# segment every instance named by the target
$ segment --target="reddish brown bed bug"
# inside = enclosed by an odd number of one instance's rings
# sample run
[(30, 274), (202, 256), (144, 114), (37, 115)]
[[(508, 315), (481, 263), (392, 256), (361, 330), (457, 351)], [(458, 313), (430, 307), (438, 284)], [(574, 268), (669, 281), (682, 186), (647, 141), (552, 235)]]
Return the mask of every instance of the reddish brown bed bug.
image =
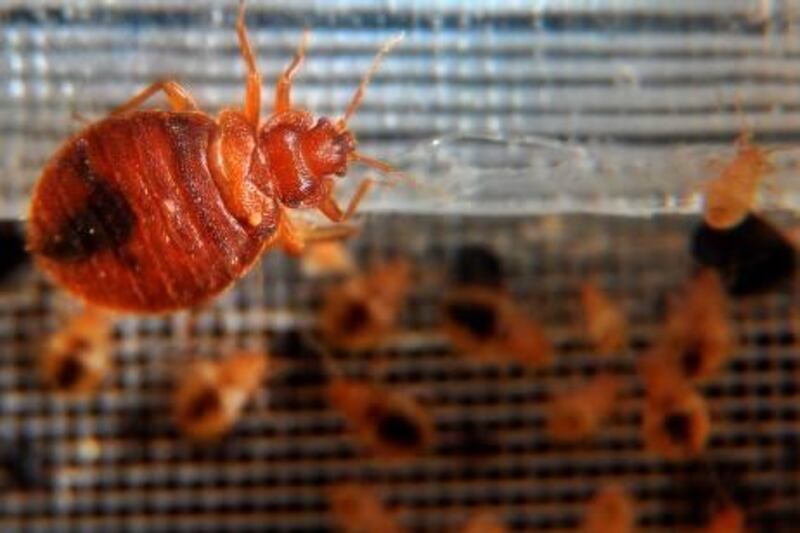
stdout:
[(628, 325), (624, 314), (619, 306), (603, 291), (593, 281), (588, 281), (581, 286), (580, 295), (584, 318), (585, 327), (588, 338), (600, 355), (608, 355), (618, 352), (626, 346), (628, 338)]
[(111, 323), (108, 317), (97, 310), (89, 308), (69, 321), (65, 327), (52, 335), (47, 342), (40, 360), (41, 375), (46, 383), (53, 389), (60, 392), (75, 394), (84, 394), (92, 392), (100, 386), (112, 367), (111, 346)]
[(553, 347), (540, 325), (521, 310), (505, 292), (473, 286), (452, 290), (445, 297), (443, 307), (443, 330), (456, 347), (477, 358), (487, 360), (516, 362), (533, 368), (544, 366), (553, 361)]
[(588, 505), (581, 531), (585, 533), (629, 533), (633, 531), (636, 523), (635, 505), (632, 499), (623, 488), (617, 485), (608, 485), (597, 492)]
[(665, 377), (657, 381), (651, 379), (648, 386), (643, 417), (643, 436), (646, 448), (668, 459), (685, 459), (696, 457), (705, 449), (711, 430), (710, 414), (705, 399), (686, 382), (680, 379), (671, 379)]
[(401, 525), (395, 512), (391, 511), (381, 500), (373, 488), (353, 483), (348, 483), (332, 487), (329, 491), (329, 504), (333, 522), (338, 526), (339, 530), (345, 533), (402, 533), (406, 531)]
[[(347, 208), (341, 209), (333, 195), (336, 176), (344, 176), (350, 163), (359, 162), (388, 173), (394, 171), (389, 165), (359, 153), (348, 123), (363, 98), (364, 92), (382, 57), (398, 42), (399, 37), (386, 42), (363, 78), (343, 116), (337, 119), (319, 118), (291, 103), (290, 93), (294, 77), (304, 59), (307, 33), (294, 57), (277, 82), (272, 113), (266, 121), (261, 120), (261, 79), (245, 28), (243, 1), (239, 8), (237, 31), (241, 53), (247, 67), (246, 97), (242, 108), (225, 108), (214, 118), (201, 111), (189, 93), (174, 80), (158, 81), (100, 120), (70, 138), (48, 163), (34, 189), (29, 216), (28, 247), (36, 255), (38, 264), (56, 283), (75, 296), (94, 305), (127, 312), (162, 312), (195, 306), (215, 296), (243, 275), (266, 248), (277, 246), (297, 253), (305, 238), (293, 227), (288, 211), (297, 208), (315, 208), (332, 221), (341, 222), (351, 216), (374, 181), (362, 180)], [(140, 110), (140, 106), (155, 93), (165, 92), (170, 111)]]
[(385, 389), (369, 383), (337, 378), (328, 386), (328, 397), (333, 407), (342, 414), (361, 443), (377, 457), (393, 460), (416, 458), (432, 447), (436, 437), (435, 423), (429, 412), (410, 395)]
[(562, 442), (574, 442), (586, 439), (594, 435), (602, 423), (612, 412), (620, 389), (619, 379), (606, 375), (599, 375), (579, 388), (563, 392), (554, 397), (549, 407), (547, 428), (552, 439)]
[(719, 175), (705, 184), (704, 203), (704, 221), (714, 229), (728, 229), (736, 226), (743, 221), (752, 210), (760, 184), (766, 175), (774, 172), (775, 168), (768, 158), (773, 150), (763, 149), (752, 143), (752, 133), (746, 130), (740, 134), (735, 144), (736, 156), (722, 168)]
[(480, 511), (472, 515), (461, 531), (461, 533), (507, 533), (508, 529), (498, 517), (496, 514), (490, 511)]
[(198, 361), (193, 363), (182, 375), (176, 390), (173, 404), (175, 420), (182, 433), (193, 440), (208, 441), (221, 437), (233, 427), (247, 403), (256, 391), (268, 372), (268, 359), (264, 354), (251, 352), (236, 352), (219, 361)]
[(713, 270), (702, 270), (690, 280), (679, 298), (675, 298), (670, 308), (664, 329), (643, 361), (643, 366), (654, 367), (644, 373), (652, 381), (671, 373), (693, 382), (700, 381), (714, 375), (730, 359), (734, 346), (734, 335), (728, 316), (727, 299), (718, 275)]
[(320, 316), (320, 328), (325, 341), (332, 346), (349, 349), (367, 349), (377, 346), (393, 329), (411, 284), (411, 265), (407, 260), (397, 259), (379, 265), (362, 275), (355, 276), (334, 287), (325, 294)]

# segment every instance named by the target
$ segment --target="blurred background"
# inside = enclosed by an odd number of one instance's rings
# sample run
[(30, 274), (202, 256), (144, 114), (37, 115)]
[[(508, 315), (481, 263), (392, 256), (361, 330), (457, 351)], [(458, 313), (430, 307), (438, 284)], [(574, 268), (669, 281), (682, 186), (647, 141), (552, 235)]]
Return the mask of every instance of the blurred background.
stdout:
[[(440, 437), (431, 453), (409, 464), (387, 464), (363, 454), (320, 392), (320, 362), (281, 340), (292, 331), (313, 331), (322, 293), (332, 280), (308, 277), (297, 260), (270, 252), (247, 278), (190, 322), (188, 314), (118, 320), (115, 329), (115, 371), (104, 389), (88, 399), (68, 400), (45, 391), (35, 371), (42, 338), (57, 328), (75, 307), (28, 264), (5, 280), (0, 296), (0, 432), (8, 471), (0, 502), (0, 529), (29, 531), (316, 531), (332, 529), (325, 488), (347, 480), (369, 483), (412, 531), (456, 531), (475, 509), (491, 509), (514, 531), (575, 530), (594, 491), (608, 481), (620, 482), (636, 498), (639, 527), (645, 531), (672, 531), (701, 526), (709, 514), (704, 503), (720, 492), (749, 510), (749, 524), (758, 531), (791, 531), (797, 517), (799, 412), (796, 288), (786, 288), (733, 304), (739, 347), (727, 371), (703, 386), (715, 420), (708, 452), (693, 462), (666, 461), (645, 452), (640, 438), (642, 386), (634, 378), (636, 357), (651, 341), (663, 317), (664, 295), (680, 287), (693, 266), (688, 243), (700, 209), (699, 184), (714, 175), (713, 162), (732, 155), (735, 136), (749, 127), (759, 143), (780, 145), (774, 184), (758, 203), (789, 235), (798, 228), (793, 212), (800, 198), (795, 145), (800, 127), (800, 2), (791, 0), (687, 0), (375, 1), (253, 1), (247, 3), (247, 25), (265, 83), (265, 101), (307, 26), (313, 38), (294, 90), (294, 102), (322, 116), (340, 115), (381, 43), (402, 32), (406, 38), (386, 57), (351, 125), (363, 152), (393, 163), (413, 177), (415, 186), (380, 187), (363, 205), (359, 235), (345, 244), (360, 266), (398, 253), (414, 261), (416, 278), (397, 333), (373, 350), (335, 353), (345, 371), (418, 396), (435, 418)], [(83, 126), (74, 115), (98, 118), (157, 78), (176, 77), (209, 113), (242, 102), (244, 69), (235, 36), (236, 2), (184, 1), (31, 1), (0, 4), (0, 217), (14, 228), (22, 227), (32, 185), (58, 145)], [(455, 350), (440, 333), (442, 281), (465, 244), (481, 244), (501, 258), (507, 287), (522, 307), (541, 322), (556, 346), (556, 365), (534, 373), (513, 364), (479, 364)], [(576, 290), (589, 275), (613, 295), (633, 323), (630, 348), (613, 361), (614, 372), (629, 377), (618, 411), (594, 440), (569, 446), (553, 444), (543, 431), (548, 396), (598, 372), (602, 366), (583, 340)], [(233, 433), (216, 446), (197, 446), (180, 439), (169, 416), (169, 396), (179, 364), (198, 353), (212, 356), (237, 347), (270, 348), (284, 366), (247, 411)], [(343, 198), (366, 172), (355, 168), (342, 183)]]

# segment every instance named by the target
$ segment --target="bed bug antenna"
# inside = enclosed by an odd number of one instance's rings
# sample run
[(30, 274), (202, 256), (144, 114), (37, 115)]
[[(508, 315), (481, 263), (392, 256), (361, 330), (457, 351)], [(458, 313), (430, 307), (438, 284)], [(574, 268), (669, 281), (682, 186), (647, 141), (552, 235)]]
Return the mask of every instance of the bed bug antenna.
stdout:
[(363, 98), (366, 88), (370, 82), (372, 77), (379, 67), (384, 57), (405, 37), (403, 32), (387, 40), (376, 55), (370, 67), (364, 75), (349, 104), (344, 114), (337, 122), (340, 129), (345, 129), (347, 123), (359, 106)]

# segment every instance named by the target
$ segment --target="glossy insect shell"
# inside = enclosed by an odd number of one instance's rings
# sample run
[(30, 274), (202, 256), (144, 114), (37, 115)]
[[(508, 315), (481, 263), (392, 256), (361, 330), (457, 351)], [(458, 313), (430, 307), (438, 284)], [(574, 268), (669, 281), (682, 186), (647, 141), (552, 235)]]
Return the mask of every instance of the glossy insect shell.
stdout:
[(219, 126), (209, 117), (198, 112), (137, 111), (119, 116), (111, 116), (90, 126), (66, 142), (45, 169), (35, 189), (31, 205), (28, 242), (40, 265), (57, 283), (80, 298), (100, 306), (121, 311), (162, 312), (195, 305), (221, 292), (248, 270), (275, 232), (276, 217), (265, 217), (255, 228), (233, 216), (224, 204), (210, 168), (208, 152)]

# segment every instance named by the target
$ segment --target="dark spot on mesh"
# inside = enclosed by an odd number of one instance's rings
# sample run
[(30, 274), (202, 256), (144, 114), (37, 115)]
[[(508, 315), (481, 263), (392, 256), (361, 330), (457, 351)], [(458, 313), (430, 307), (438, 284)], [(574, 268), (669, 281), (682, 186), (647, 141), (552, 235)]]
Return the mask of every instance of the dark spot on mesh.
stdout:
[(408, 448), (413, 448), (420, 445), (422, 438), (421, 430), (413, 419), (403, 413), (397, 412), (390, 412), (385, 414), (378, 419), (377, 432), (381, 440), (388, 442), (396, 446)]
[(502, 262), (493, 250), (479, 245), (464, 245), (457, 250), (452, 264), (450, 276), (452, 283), (458, 286), (476, 285), (493, 288), (501, 288), (504, 284), (504, 275)]
[(339, 328), (342, 333), (349, 335), (356, 334), (365, 328), (368, 324), (370, 320), (370, 315), (369, 310), (364, 302), (351, 302), (347, 304), (345, 309), (339, 320)]
[(701, 369), (703, 359), (702, 356), (701, 347), (696, 344), (691, 344), (685, 350), (681, 359), (684, 374), (689, 377), (693, 377), (697, 375)]
[(122, 193), (110, 184), (107, 179), (97, 174), (91, 167), (86, 153), (85, 142), (79, 142), (76, 147), (72, 163), (74, 170), (90, 190), (84, 203), (62, 222), (61, 227), (53, 234), (44, 236), (44, 241), (36, 250), (44, 256), (61, 261), (80, 261), (85, 260), (97, 253), (106, 250), (117, 251), (131, 238), (136, 222), (136, 217), (128, 201)]
[(700, 265), (716, 269), (719, 273), (728, 293), (738, 296), (769, 291), (782, 285), (793, 277), (796, 266), (796, 256), (794, 247), (778, 230), (761, 218), (751, 214), (741, 224), (726, 230), (717, 230), (702, 222), (694, 232), (691, 243), (691, 254)]
[(445, 310), (450, 319), (467, 329), (475, 336), (483, 340), (489, 339), (497, 334), (497, 315), (495, 309), (491, 306), (479, 303), (465, 302), (454, 302), (448, 304)]
[(664, 418), (663, 427), (672, 440), (679, 443), (683, 443), (689, 440), (691, 433), (691, 421), (690, 416), (684, 413), (673, 413)]
[(55, 384), (57, 388), (65, 390), (71, 389), (77, 385), (85, 373), (85, 366), (75, 354), (69, 354), (62, 360), (57, 369), (55, 376)]
[(0, 250), (3, 250), (0, 254), (0, 283), (29, 261), (29, 256), (26, 251), (25, 240), (19, 224), (11, 222), (0, 222)]
[(186, 409), (185, 414), (186, 418), (190, 420), (200, 420), (206, 417), (222, 410), (222, 404), (221, 399), (217, 391), (210, 388), (206, 388), (199, 393), (189, 404)]
[(319, 350), (313, 343), (310, 337), (311, 333), (296, 329), (292, 329), (281, 333), (271, 338), (268, 352), (278, 357), (285, 358), (291, 365), (279, 375), (281, 383), (290, 387), (322, 385), (328, 382), (328, 373)]

